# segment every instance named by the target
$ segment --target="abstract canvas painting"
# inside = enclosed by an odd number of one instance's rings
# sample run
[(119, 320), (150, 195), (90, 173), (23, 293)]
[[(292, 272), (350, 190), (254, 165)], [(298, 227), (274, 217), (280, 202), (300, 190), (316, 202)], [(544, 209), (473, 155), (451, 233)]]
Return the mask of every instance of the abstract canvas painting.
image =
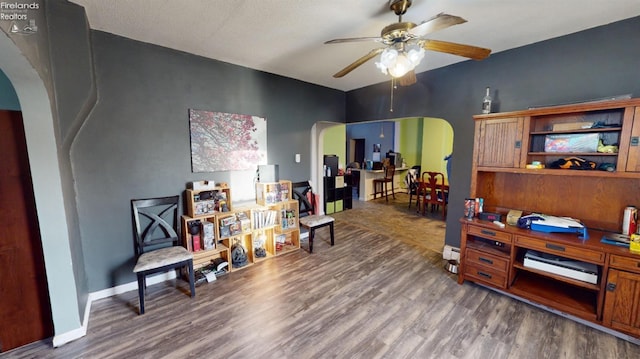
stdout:
[(243, 170), (256, 169), (258, 165), (267, 163), (266, 119), (257, 116), (189, 109), (192, 172), (238, 171)]

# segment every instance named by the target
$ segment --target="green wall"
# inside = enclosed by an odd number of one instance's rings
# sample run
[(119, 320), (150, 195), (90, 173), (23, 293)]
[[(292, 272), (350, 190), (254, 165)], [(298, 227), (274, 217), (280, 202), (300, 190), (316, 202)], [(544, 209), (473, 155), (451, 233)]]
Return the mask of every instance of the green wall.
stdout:
[(452, 151), (454, 134), (451, 125), (445, 120), (434, 118), (424, 118), (422, 137), (423, 140), (421, 168), (422, 172), (428, 171), (439, 172), (443, 173), (447, 177), (445, 156), (449, 155)]
[(328, 128), (325, 130), (323, 138), (323, 154), (333, 154), (339, 156), (339, 168), (345, 169), (347, 160), (346, 155), (346, 125), (342, 124)]
[(397, 147), (403, 158), (405, 163), (410, 167), (421, 164), (422, 158), (422, 148), (423, 140), (422, 136), (423, 128), (423, 118), (407, 118), (398, 122), (399, 135), (398, 133), (399, 143)]

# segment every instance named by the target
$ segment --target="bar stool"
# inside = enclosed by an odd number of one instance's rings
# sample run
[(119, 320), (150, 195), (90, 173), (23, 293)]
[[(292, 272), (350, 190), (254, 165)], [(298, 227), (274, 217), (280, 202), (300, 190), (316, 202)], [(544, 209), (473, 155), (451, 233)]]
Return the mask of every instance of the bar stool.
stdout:
[(388, 183), (392, 183), (391, 184), (392, 195), (395, 200), (394, 182), (395, 166), (393, 165), (389, 165), (385, 167), (385, 174), (384, 178), (373, 179), (374, 189), (374, 199), (377, 199), (377, 193), (384, 194), (386, 200), (388, 203)]

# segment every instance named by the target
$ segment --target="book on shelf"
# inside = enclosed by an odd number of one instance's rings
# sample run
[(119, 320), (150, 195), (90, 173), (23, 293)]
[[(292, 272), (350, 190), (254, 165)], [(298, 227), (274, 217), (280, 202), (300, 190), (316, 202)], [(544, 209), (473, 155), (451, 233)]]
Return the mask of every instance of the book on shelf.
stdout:
[(603, 243), (620, 246), (629, 248), (630, 244), (630, 236), (619, 233), (607, 233), (602, 236), (601, 241)]
[(201, 250), (200, 235), (192, 235), (192, 239), (193, 251), (199, 251)]
[(203, 240), (203, 246), (205, 250), (211, 249), (215, 248), (214, 233), (214, 224), (210, 222), (206, 222), (202, 224)]
[(230, 227), (229, 225), (221, 225), (220, 228), (220, 237), (227, 237), (231, 236)]
[(237, 235), (243, 232), (240, 224), (239, 222), (235, 222), (231, 224), (230, 223), (229, 228), (231, 235)]
[(242, 233), (243, 232), (248, 232), (251, 230), (251, 226), (250, 221), (246, 214), (244, 212), (240, 212), (236, 214), (237, 220), (240, 225)]

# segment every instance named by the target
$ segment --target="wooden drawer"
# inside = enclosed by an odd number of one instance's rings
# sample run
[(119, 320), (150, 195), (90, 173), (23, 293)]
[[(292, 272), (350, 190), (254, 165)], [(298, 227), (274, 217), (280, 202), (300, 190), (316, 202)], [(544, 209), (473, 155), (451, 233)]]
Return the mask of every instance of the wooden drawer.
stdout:
[(640, 273), (640, 258), (635, 258), (616, 255), (611, 255), (609, 263), (611, 267), (612, 267), (633, 272)]
[(467, 262), (465, 266), (464, 273), (465, 279), (488, 284), (499, 288), (506, 289), (507, 277), (506, 273), (503, 271), (497, 270), (494, 268), (475, 264), (471, 262)]
[(472, 225), (468, 225), (468, 234), (480, 237), (494, 240), (506, 243), (511, 243), (512, 239), (512, 235), (510, 233), (499, 231), (500, 230), (489, 229)]
[(591, 250), (579, 247), (574, 247), (568, 244), (562, 244), (547, 242), (548, 241), (522, 236), (516, 236), (515, 241), (515, 246), (537, 250), (572, 259), (599, 264), (604, 264), (605, 260), (605, 253), (593, 250)]
[(495, 271), (504, 273), (505, 277), (508, 270), (509, 262), (509, 258), (502, 258), (494, 255), (471, 249), (466, 249), (466, 255), (465, 260), (470, 264), (474, 265), (487, 267), (491, 268)]

